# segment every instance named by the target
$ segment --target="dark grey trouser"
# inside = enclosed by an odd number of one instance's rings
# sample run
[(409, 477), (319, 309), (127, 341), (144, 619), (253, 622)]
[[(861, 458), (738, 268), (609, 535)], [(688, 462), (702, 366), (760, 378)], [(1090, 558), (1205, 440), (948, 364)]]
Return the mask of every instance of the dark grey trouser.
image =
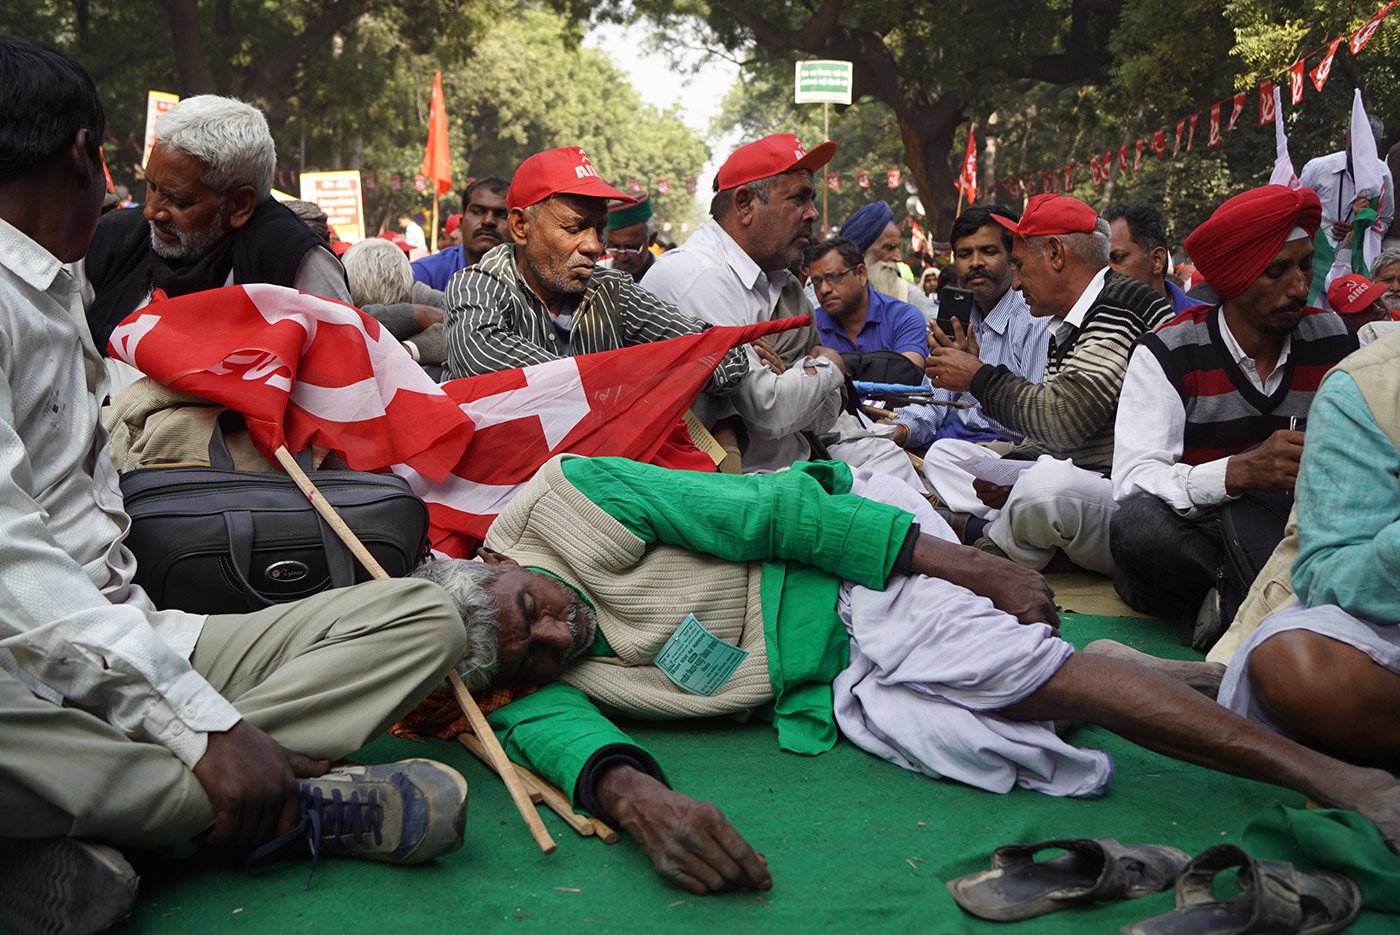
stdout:
[(1113, 517), (1110, 534), (1110, 550), (1118, 569), (1114, 584), (1118, 595), (1135, 610), (1174, 620), (1197, 609), (1204, 594), (1216, 584), (1216, 575), (1224, 556), (1218, 516), (1214, 511), (1204, 518), (1192, 519), (1184, 517), (1155, 496), (1140, 496), (1122, 503)]

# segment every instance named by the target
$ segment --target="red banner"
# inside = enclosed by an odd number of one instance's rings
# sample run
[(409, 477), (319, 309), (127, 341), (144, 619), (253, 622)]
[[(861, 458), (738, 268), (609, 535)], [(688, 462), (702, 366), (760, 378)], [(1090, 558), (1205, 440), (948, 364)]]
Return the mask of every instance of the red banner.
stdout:
[(1304, 59), (1295, 63), (1289, 70), (1291, 105), (1295, 107), (1301, 103), (1304, 94), (1306, 65)]
[(970, 127), (964, 159), (955, 186), (962, 193), (966, 203), (971, 204), (975, 202), (977, 197), (977, 160), (975, 144), (975, 129)]
[(1221, 130), (1221, 104), (1218, 102), (1212, 105), (1209, 118), (1208, 139), (1208, 148), (1218, 147), (1222, 141)]
[(1139, 172), (1142, 164), (1145, 145), (1143, 138), (1139, 137), (1135, 141), (1134, 157), (1132, 171), (1135, 173)]
[(890, 189), (896, 189), (901, 186), (902, 175), (901, 170), (897, 168), (892, 168), (887, 170), (886, 176), (887, 186)]
[(1392, 0), (1377, 11), (1370, 20), (1359, 29), (1352, 37), (1350, 43), (1350, 49), (1353, 55), (1357, 55), (1370, 41), (1379, 27), (1380, 23), (1396, 4), (1397, 0)]
[(1174, 159), (1180, 153), (1182, 137), (1185, 130), (1186, 120), (1183, 118), (1177, 122), (1175, 129), (1175, 140), (1172, 154)]
[(1073, 170), (1076, 164), (1070, 163), (1063, 167), (1064, 185), (1064, 191), (1069, 192), (1073, 187)]
[(1166, 127), (1161, 127), (1154, 133), (1151, 144), (1151, 151), (1159, 158), (1163, 158), (1167, 152), (1166, 133)]
[(1128, 157), (1128, 152), (1129, 148), (1128, 143), (1124, 142), (1120, 147), (1118, 153), (1118, 164), (1120, 172), (1127, 172), (1131, 171), (1129, 166)]
[(656, 180), (656, 190), (659, 195), (669, 194), (670, 188), (669, 179), (665, 177), (661, 177)]
[(1198, 121), (1198, 113), (1192, 113), (1189, 118), (1189, 128), (1187, 146), (1188, 151), (1193, 150), (1194, 134)]
[(1259, 86), (1259, 126), (1273, 122), (1276, 117), (1273, 93), (1272, 79), (1265, 79)]
[(869, 189), (871, 186), (871, 178), (869, 172), (862, 169), (857, 172), (856, 179), (858, 187), (864, 189)]
[(1336, 52), (1344, 37), (1336, 37), (1329, 43), (1327, 51), (1316, 67), (1309, 73), (1317, 91), (1321, 92), (1328, 79)]
[(1246, 92), (1239, 92), (1233, 98), (1231, 115), (1226, 129), (1232, 131), (1235, 127), (1238, 119), (1241, 115), (1246, 105)]
[(826, 176), (826, 184), (828, 189), (836, 192), (840, 192), (840, 177), (839, 173), (833, 172), (829, 172)]
[(689, 177), (685, 179), (684, 184), (686, 190), (688, 194), (695, 194), (697, 190), (697, 180), (693, 177)]
[(1098, 157), (1096, 155), (1090, 157), (1089, 166), (1091, 178), (1091, 184), (1095, 187), (1099, 187), (1103, 185)]

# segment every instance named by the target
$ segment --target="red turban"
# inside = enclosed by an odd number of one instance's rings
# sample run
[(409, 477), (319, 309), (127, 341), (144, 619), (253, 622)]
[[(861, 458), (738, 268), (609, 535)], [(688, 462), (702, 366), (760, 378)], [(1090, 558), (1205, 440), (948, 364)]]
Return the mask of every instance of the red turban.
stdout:
[(1294, 189), (1283, 185), (1267, 185), (1235, 195), (1218, 207), (1209, 219), (1196, 228), (1185, 240), (1185, 247), (1195, 265), (1216, 293), (1223, 299), (1232, 298), (1247, 289), (1273, 261), (1294, 228), (1301, 228), (1312, 239), (1321, 224), (1321, 205), (1317, 194), (1309, 188)]

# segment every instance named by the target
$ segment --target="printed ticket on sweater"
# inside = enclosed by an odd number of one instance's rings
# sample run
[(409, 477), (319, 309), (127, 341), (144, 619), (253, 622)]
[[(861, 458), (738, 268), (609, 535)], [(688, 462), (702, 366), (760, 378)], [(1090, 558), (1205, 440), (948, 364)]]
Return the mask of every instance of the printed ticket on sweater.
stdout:
[(693, 614), (688, 615), (652, 661), (672, 682), (685, 691), (702, 696), (711, 696), (722, 687), (749, 653), (718, 638), (705, 629)]

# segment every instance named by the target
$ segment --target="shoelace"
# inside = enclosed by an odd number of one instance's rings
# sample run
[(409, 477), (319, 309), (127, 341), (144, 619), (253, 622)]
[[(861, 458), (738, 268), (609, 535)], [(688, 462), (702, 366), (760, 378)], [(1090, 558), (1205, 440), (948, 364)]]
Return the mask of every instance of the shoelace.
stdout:
[(358, 790), (352, 791), (348, 799), (343, 798), (339, 788), (333, 789), (329, 800), (325, 797), (321, 788), (302, 786), (300, 790), (300, 820), (292, 829), (258, 847), (247, 856), (245, 864), (254, 864), (279, 852), (299, 838), (306, 840), (311, 856), (311, 865), (305, 886), (308, 890), (319, 864), (319, 858), (323, 842), (329, 837), (338, 844), (348, 837), (356, 843), (362, 842), (367, 834), (373, 835), (374, 844), (382, 844), (383, 808), (379, 806), (376, 789), (369, 789), (363, 803)]

